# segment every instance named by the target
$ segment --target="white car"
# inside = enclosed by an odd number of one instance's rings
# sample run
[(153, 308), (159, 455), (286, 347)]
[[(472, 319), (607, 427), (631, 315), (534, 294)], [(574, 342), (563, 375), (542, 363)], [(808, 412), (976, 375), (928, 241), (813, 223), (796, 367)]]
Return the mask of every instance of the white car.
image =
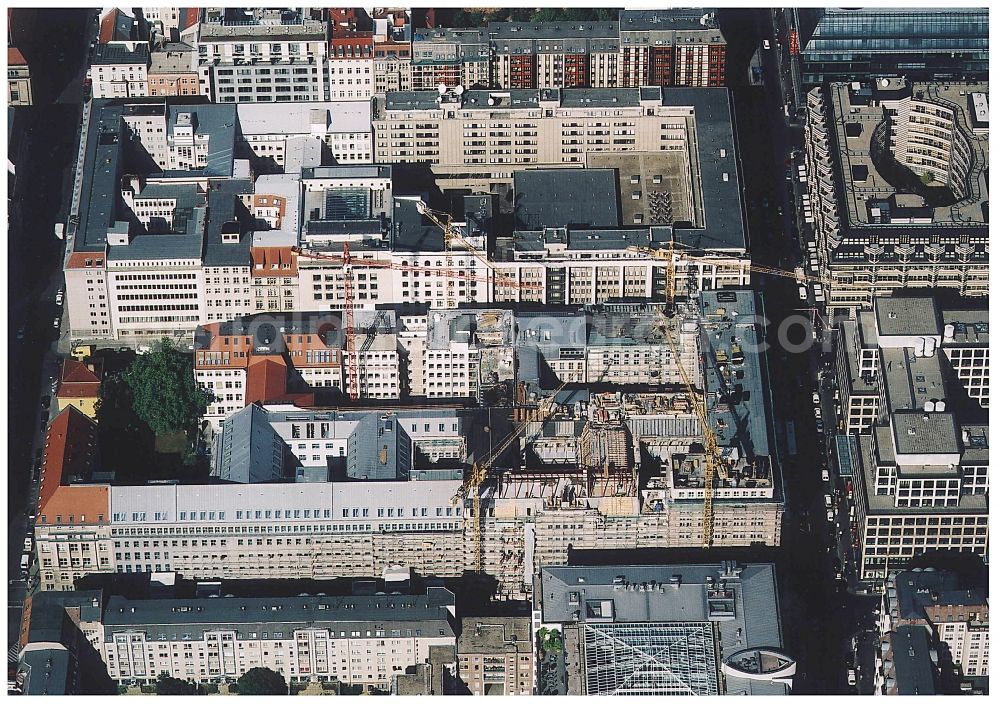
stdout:
[(853, 668), (849, 668), (847, 672), (847, 679), (849, 686), (857, 686), (857, 677), (856, 672)]
[(826, 494), (825, 493), (824, 498), (825, 507), (828, 509), (832, 508), (832, 497), (830, 494)]
[(823, 469), (821, 473), (821, 477), (823, 482), (829, 482), (830, 480), (830, 475), (828, 470), (827, 469)]
[(60, 319), (61, 318), (57, 317), (53, 319), (53, 328), (58, 329), (60, 326)]
[(814, 408), (814, 414), (816, 419), (822, 419), (822, 412), (821, 408), (817, 407), (818, 408)]
[(812, 398), (813, 404), (817, 406), (819, 405), (821, 401), (820, 396), (818, 392), (813, 392), (812, 394)]
[(768, 50), (771, 48), (769, 40), (765, 39), (764, 41), (763, 39), (763, 48), (764, 50)]
[(57, 293), (55, 299), (55, 303), (60, 306), (63, 304), (64, 296), (64, 292), (60, 289)]
[(832, 509), (831, 507), (831, 509), (827, 509), (826, 516), (827, 514), (827, 520), (832, 523), (835, 519), (834, 513)]
[(808, 301), (808, 293), (806, 287), (799, 285), (798, 290), (800, 300), (804, 301)]

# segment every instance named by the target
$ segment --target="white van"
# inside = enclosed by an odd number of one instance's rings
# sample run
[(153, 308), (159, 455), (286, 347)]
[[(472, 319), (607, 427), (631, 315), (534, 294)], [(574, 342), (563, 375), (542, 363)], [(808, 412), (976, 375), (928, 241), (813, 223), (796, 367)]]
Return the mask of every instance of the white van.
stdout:
[(823, 482), (829, 482), (830, 480), (830, 475), (828, 470), (827, 469), (823, 469), (821, 473), (821, 477)]
[(807, 301), (808, 299), (807, 290), (805, 286), (800, 285), (798, 288), (799, 296), (802, 301)]
[(30, 555), (26, 553), (22, 555), (20, 561), (20, 568), (22, 576), (27, 576), (30, 560)]

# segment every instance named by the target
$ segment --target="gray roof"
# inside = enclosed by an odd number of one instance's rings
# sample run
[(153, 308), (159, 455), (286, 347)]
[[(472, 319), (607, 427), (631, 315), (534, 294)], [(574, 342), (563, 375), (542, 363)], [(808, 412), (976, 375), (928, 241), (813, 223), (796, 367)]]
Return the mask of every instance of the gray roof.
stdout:
[(149, 74), (186, 72), (194, 73), (198, 70), (195, 65), (196, 49), (185, 43), (166, 43), (158, 50), (151, 53), (150, 60)]
[(117, 596), (109, 598), (103, 619), (105, 639), (111, 641), (115, 633), (141, 628), (154, 642), (161, 633), (169, 640), (201, 640), (203, 632), (223, 629), (235, 630), (237, 639), (251, 639), (250, 633), (281, 632), (291, 635), (294, 630), (305, 627), (324, 628), (334, 631), (359, 630), (368, 633), (377, 630), (402, 630), (425, 636), (454, 635), (449, 607), (454, 608), (456, 596), (444, 587), (430, 587), (425, 595), (390, 594), (346, 597), (321, 596), (259, 598), (227, 597), (192, 599), (161, 599), (133, 600)]
[(266, 482), (281, 478), (285, 446), (284, 440), (278, 435), (269, 422), (268, 414), (258, 404), (252, 404), (226, 418), (215, 440), (215, 463), (212, 474), (223, 480), (244, 483)]
[(457, 648), (459, 654), (481, 653), (486, 654), (500, 654), (508, 652), (516, 652), (530, 654), (534, 650), (530, 616), (467, 616), (461, 619), (461, 632), (459, 636)]
[(571, 225), (599, 228), (619, 226), (618, 187), (614, 169), (533, 169), (529, 170), (519, 170), (514, 173), (514, 204), (515, 230), (539, 230), (545, 227), (565, 227)]
[(23, 654), (19, 668), (24, 674), (23, 695), (56, 695), (77, 694), (76, 677), (76, 665), (69, 651), (56, 647), (49, 647), (42, 649), (29, 651)]
[(150, 50), (145, 44), (138, 44), (133, 50), (123, 44), (98, 44), (95, 48), (92, 64), (99, 65), (142, 64), (148, 67), (150, 63)]
[(890, 634), (896, 683), (899, 695), (936, 695), (934, 672), (930, 651), (930, 647), (927, 630), (919, 626), (902, 626)]
[(921, 411), (895, 411), (891, 417), (891, 425), (896, 452), (903, 454), (957, 454), (961, 452), (959, 441), (958, 428), (954, 414), (947, 412), (939, 412), (925, 413)]
[[(705, 389), (716, 398), (709, 406), (709, 419), (725, 420), (727, 426), (717, 430), (721, 447), (738, 446), (746, 457), (770, 455), (770, 405), (766, 393), (759, 349), (762, 337), (757, 324), (758, 305), (757, 294), (751, 290), (703, 291), (700, 297), (702, 331), (703, 359), (705, 363)], [(713, 363), (717, 352), (723, 352), (727, 360), (728, 379)], [(740, 366), (733, 363), (733, 337), (743, 353), (744, 361)], [(722, 316), (715, 315), (720, 308), (726, 313)], [(737, 378), (739, 370), (743, 373), (741, 379)]]
[(397, 251), (433, 252), (444, 251), (444, 233), (438, 226), (423, 217), (417, 209), (416, 201), (412, 199), (400, 198), (394, 198), (394, 204), (392, 222), (392, 250)]
[(935, 336), (941, 334), (938, 310), (933, 298), (929, 296), (915, 296), (913, 297), (875, 297), (874, 302), (874, 310), (879, 334), (886, 335), (914, 336), (919, 335)]
[(895, 575), (893, 585), (895, 589), (900, 619), (922, 621), (927, 619), (925, 608), (933, 606), (963, 606), (976, 607), (986, 605), (988, 600), (984, 584), (972, 584), (969, 579), (953, 572), (936, 570), (903, 571)]
[[(677, 565), (579, 567), (543, 566), (540, 570), (542, 622), (570, 624), (577, 623), (591, 624), (626, 623), (684, 624), (714, 623), (718, 628), (718, 645), (723, 659), (745, 648), (762, 647), (780, 649), (783, 645), (774, 566), (770, 564), (751, 564), (741, 567), (732, 562), (712, 565), (681, 564)], [(727, 694), (784, 694), (784, 685), (729, 677), (727, 681)]]
[[(165, 114), (168, 133), (172, 133), (177, 114), (183, 112), (196, 115), (198, 133), (209, 135), (208, 167), (198, 171), (152, 173), (165, 180), (174, 176), (188, 178), (194, 175), (229, 178), (233, 173), (233, 152), (235, 141), (235, 105), (175, 105), (161, 101), (129, 101), (97, 99), (93, 101), (81, 184), (80, 219), (78, 233), (74, 239), (74, 250), (78, 252), (104, 252), (108, 230), (116, 221), (125, 219), (126, 209), (119, 194), (119, 182), (123, 174), (136, 172), (127, 161), (125, 150), (127, 141), (124, 118), (126, 114)], [(199, 227), (194, 227), (187, 235), (137, 236), (130, 244), (115, 247), (111, 259), (197, 257), (202, 254), (203, 245)], [(231, 180), (227, 182), (214, 182), (208, 196), (209, 209), (204, 246), (207, 265), (221, 243), (221, 226), (233, 218), (236, 193), (252, 193), (252, 183), (244, 180)], [(226, 245), (217, 258), (222, 263), (242, 263), (249, 260), (250, 238), (247, 234), (245, 250), (240, 252), (240, 245)]]
[[(622, 10), (619, 15), (619, 24), (622, 31), (678, 30), (689, 31), (693, 30), (700, 31), (714, 28), (714, 20), (715, 10), (706, 8), (662, 8), (653, 10)], [(708, 14), (713, 18), (704, 25), (700, 20)]]

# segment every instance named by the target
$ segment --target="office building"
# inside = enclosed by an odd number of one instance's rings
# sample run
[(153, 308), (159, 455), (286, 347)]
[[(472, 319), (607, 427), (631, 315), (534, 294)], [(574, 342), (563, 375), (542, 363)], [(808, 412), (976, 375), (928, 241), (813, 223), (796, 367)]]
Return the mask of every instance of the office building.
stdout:
[(810, 91), (807, 97), (806, 158), (808, 181), (806, 220), (815, 231), (828, 308), (834, 312), (871, 307), (872, 299), (906, 287), (950, 287), (967, 296), (985, 296), (988, 289), (988, 220), (986, 170), (988, 159), (988, 85), (984, 83), (950, 84), (911, 84), (902, 79), (882, 78), (872, 84), (836, 83)]
[(881, 599), (877, 622), (880, 638), (875, 677), (876, 691), (885, 694), (951, 694), (940, 687), (940, 670), (953, 669), (958, 679), (988, 677), (989, 620), (987, 595), (984, 587), (952, 572), (920, 568), (890, 575)]
[(8, 47), (8, 106), (26, 106), (32, 104), (31, 70), (22, 53), (16, 47)]
[(956, 392), (966, 395), (984, 409), (989, 407), (989, 328), (985, 309), (942, 306), (929, 296), (911, 296), (899, 299), (876, 299), (875, 310), (859, 312), (856, 320), (841, 320), (837, 360), (837, 377), (841, 408), (847, 433), (868, 433), (875, 422), (885, 419), (883, 395), (885, 387), (881, 375), (881, 347), (902, 344), (916, 350), (927, 350), (930, 356), (940, 359), (944, 387), (938, 389), (935, 403)]
[(946, 81), (988, 80), (988, 14), (985, 8), (890, 8), (865, 7), (861, 8), (829, 8), (822, 10), (817, 25), (808, 37), (801, 37), (802, 81), (810, 86), (842, 81), (863, 81), (884, 77), (905, 76), (913, 80)]
[(196, 41), (199, 75), (211, 100), (217, 103), (262, 102), (316, 102), (329, 99), (329, 83), (327, 73), (327, 23), (308, 16), (305, 9), (226, 8), (216, 9), (209, 8), (198, 27)]
[(561, 630), (567, 663), (568, 695), (783, 695), (789, 693), (797, 663), (782, 651), (783, 637), (778, 605), (776, 578), (773, 565), (724, 562), (720, 565), (688, 565), (581, 567), (542, 566), (536, 604), (541, 613), (541, 622)]
[[(945, 355), (938, 347), (938, 330), (929, 299), (879, 298), (875, 300), (874, 324), (879, 346), (872, 362), (872, 380), (877, 396), (876, 419), (867, 433), (847, 442), (840, 459), (840, 473), (853, 481), (858, 536), (859, 574), (864, 579), (876, 579), (904, 566), (910, 558), (934, 550), (957, 550), (982, 556), (986, 554), (988, 473), (988, 451), (986, 411), (966, 393)], [(871, 335), (872, 320), (863, 318), (859, 324)]]
[(467, 616), (461, 619), (461, 630), (457, 642), (458, 679), (472, 695), (528, 696), (532, 694), (535, 668), (534, 646), (531, 619), (527, 616)]

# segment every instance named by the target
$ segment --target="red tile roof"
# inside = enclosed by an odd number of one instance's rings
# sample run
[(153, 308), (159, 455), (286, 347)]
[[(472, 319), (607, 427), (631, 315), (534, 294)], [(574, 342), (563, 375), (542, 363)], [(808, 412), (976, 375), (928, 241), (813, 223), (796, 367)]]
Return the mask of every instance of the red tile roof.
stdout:
[(102, 18), (98, 38), (98, 43), (102, 44), (106, 44), (114, 40), (118, 13), (118, 9), (112, 9)]
[(14, 47), (8, 47), (8, 58), (7, 60), (8, 66), (27, 66), (27, 62), (20, 50)]
[(87, 365), (68, 357), (63, 363), (62, 373), (58, 390), (56, 394), (57, 398), (97, 398), (100, 392), (101, 380), (101, 361), (96, 359), (88, 365), (94, 367), (93, 372)]
[(110, 518), (108, 485), (65, 485), (72, 477), (89, 475), (95, 468), (98, 449), (97, 426), (91, 419), (74, 407), (68, 407), (51, 422), (46, 434), (38, 506), (38, 523), (42, 525), (64, 525), (72, 523), (108, 523)]
[(195, 7), (191, 8), (182, 8), (180, 15), (179, 31), (182, 31), (198, 23), (200, 10), (202, 8)]
[(292, 277), (297, 275), (297, 254), (289, 247), (251, 247), (251, 253), (253, 264), (251, 275), (258, 277)]
[(247, 372), (246, 401), (247, 405), (258, 401), (262, 402), (276, 400), (286, 395), (287, 391), (287, 366), (283, 358), (277, 355), (264, 355), (257, 357), (251, 358)]

